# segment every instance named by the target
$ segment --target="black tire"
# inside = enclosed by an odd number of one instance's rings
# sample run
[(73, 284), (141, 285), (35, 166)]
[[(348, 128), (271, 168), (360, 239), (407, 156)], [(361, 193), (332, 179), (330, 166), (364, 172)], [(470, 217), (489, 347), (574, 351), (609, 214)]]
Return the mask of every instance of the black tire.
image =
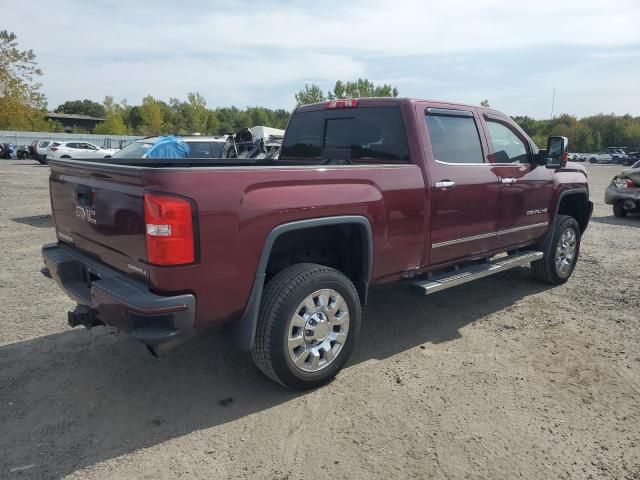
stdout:
[[(269, 378), (289, 388), (300, 390), (312, 389), (326, 384), (338, 373), (350, 356), (355, 346), (359, 334), (362, 312), (359, 296), (352, 282), (339, 271), (322, 265), (307, 263), (301, 263), (288, 267), (277, 274), (268, 282), (262, 297), (254, 347), (251, 352), (256, 366)], [(300, 369), (291, 360), (287, 347), (289, 323), (304, 299), (319, 289), (334, 289), (345, 301), (349, 311), (349, 323), (347, 336), (342, 348), (331, 362), (319, 371), (307, 372)]]
[[(563, 284), (569, 279), (573, 272), (579, 256), (581, 236), (580, 228), (576, 220), (572, 217), (565, 215), (558, 215), (550, 238), (545, 241), (542, 246), (542, 250), (544, 254), (544, 258), (531, 264), (531, 270), (534, 277), (539, 280), (554, 285)], [(561, 236), (568, 229), (574, 230), (576, 243), (575, 252), (569, 270), (563, 274), (559, 274), (556, 265), (556, 253)]]
[(589, 163), (593, 164), (597, 163), (597, 159), (594, 157), (593, 157), (589, 159)]
[(615, 217), (617, 217), (622, 218), (627, 216), (628, 212), (623, 206), (625, 202), (621, 201), (616, 201), (613, 206), (613, 212)]

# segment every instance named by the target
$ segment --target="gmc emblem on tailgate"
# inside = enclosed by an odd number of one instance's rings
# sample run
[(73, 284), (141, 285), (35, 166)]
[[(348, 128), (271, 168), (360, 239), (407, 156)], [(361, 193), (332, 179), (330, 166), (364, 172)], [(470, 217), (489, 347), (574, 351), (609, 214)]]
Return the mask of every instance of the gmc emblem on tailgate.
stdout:
[(75, 215), (82, 220), (89, 222), (87, 223), (95, 224), (97, 223), (95, 219), (95, 210), (77, 205), (75, 207)]

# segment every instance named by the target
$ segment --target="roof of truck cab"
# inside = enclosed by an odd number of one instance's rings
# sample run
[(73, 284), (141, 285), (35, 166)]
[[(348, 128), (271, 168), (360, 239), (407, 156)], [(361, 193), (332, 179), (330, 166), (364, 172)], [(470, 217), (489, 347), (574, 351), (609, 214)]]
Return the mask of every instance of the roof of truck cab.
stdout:
[[(368, 97), (364, 98), (357, 98), (358, 102), (358, 106), (379, 107), (406, 104), (406, 103), (413, 104), (420, 102), (427, 102), (433, 104), (440, 104), (448, 106), (453, 106), (462, 107), (470, 109), (476, 109), (484, 113), (489, 113), (501, 116), (505, 116), (505, 114), (496, 110), (478, 105), (472, 105), (442, 100), (427, 99), (408, 97)], [(317, 103), (304, 105), (300, 105), (296, 108), (295, 112), (314, 111), (325, 109), (332, 100)]]

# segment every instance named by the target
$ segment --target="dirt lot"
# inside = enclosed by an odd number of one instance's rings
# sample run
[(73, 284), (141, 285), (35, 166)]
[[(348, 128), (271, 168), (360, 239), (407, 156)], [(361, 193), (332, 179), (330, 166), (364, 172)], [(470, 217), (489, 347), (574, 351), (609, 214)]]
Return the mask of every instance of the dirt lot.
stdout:
[(565, 286), (551, 288), (531, 280), (523, 268), (425, 298), (401, 285), (374, 288), (355, 358), (331, 385), (305, 394), (289, 392), (264, 379), (247, 358), (228, 347), (214, 331), (158, 360), (131, 339), (104, 328), (70, 330), (66, 324), (66, 312), (72, 305), (52, 281), (40, 276), (40, 245), (54, 239), (47, 189), (48, 167), (27, 162), (1, 161), (0, 172), (0, 478), (254, 478), (277, 479), (312, 478), (430, 478), (441, 479), (584, 478), (640, 479), (640, 217), (617, 220), (603, 203), (603, 190), (619, 166), (588, 166), (595, 211), (574, 276)]

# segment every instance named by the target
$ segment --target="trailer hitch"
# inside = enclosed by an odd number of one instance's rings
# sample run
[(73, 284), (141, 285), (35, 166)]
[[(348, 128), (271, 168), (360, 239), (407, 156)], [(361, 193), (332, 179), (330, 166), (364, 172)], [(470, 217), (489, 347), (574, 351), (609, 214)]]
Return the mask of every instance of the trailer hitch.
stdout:
[(89, 329), (93, 327), (103, 325), (103, 323), (98, 318), (96, 310), (84, 305), (78, 305), (74, 310), (68, 312), (68, 323), (72, 328), (77, 326), (82, 325)]

